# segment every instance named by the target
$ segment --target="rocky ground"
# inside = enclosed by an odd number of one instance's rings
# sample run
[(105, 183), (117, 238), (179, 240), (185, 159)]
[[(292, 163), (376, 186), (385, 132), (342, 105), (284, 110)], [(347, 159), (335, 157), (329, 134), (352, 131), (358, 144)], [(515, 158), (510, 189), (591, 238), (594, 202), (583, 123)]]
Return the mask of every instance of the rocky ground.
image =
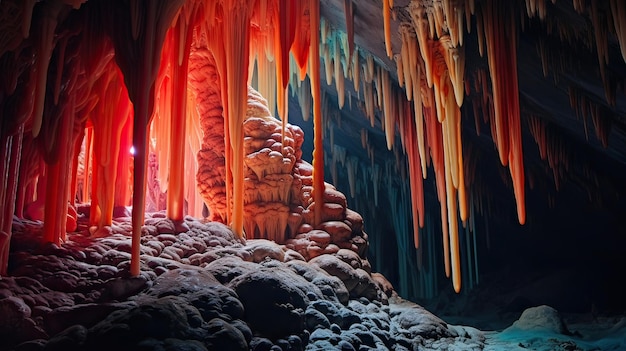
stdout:
[(333, 350), (388, 350), (441, 349), (443, 345), (456, 345), (457, 349), (481, 350), (484, 339), (482, 333), (474, 328), (451, 326), (417, 305), (400, 299), (381, 275), (365, 273), (349, 252), (320, 255), (306, 262), (294, 251), (262, 239), (239, 242), (227, 226), (214, 222), (204, 222), (188, 217), (181, 223), (173, 223), (161, 213), (156, 213), (146, 220), (141, 246), (142, 259), (141, 274), (135, 278), (128, 275), (131, 244), (129, 218), (118, 218), (113, 225), (91, 233), (85, 226), (60, 246), (39, 244), (41, 223), (24, 220), (15, 220), (9, 276), (0, 278), (0, 350)]
[[(455, 350), (554, 349), (565, 350), (604, 349), (596, 344), (575, 341), (576, 336), (560, 323), (555, 310), (543, 309), (501, 333), (483, 332), (471, 327), (450, 325), (418, 305), (400, 298), (382, 275), (364, 271), (350, 250), (320, 255), (306, 262), (297, 252), (267, 240), (238, 241), (227, 226), (214, 222), (205, 222), (188, 217), (181, 223), (173, 223), (161, 213), (153, 213), (147, 218), (141, 242), (142, 263), (140, 276), (132, 277), (128, 274), (131, 244), (129, 217), (117, 218), (112, 226), (92, 232), (79, 220), (79, 232), (70, 235), (61, 246), (39, 244), (41, 222), (15, 219), (9, 276), (0, 278), (0, 350), (331, 350)], [(527, 332), (536, 332), (537, 327), (545, 332), (546, 338), (529, 337)], [(619, 336), (626, 328), (618, 325), (613, 332)], [(613, 342), (612, 349), (626, 346)]]

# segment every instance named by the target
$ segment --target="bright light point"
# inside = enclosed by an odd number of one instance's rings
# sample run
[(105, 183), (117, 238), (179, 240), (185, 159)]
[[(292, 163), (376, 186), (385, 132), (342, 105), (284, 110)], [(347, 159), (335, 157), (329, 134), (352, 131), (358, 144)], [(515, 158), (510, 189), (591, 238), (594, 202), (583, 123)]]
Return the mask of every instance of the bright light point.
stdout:
[(135, 150), (134, 146), (131, 146), (129, 151), (131, 155), (135, 155)]

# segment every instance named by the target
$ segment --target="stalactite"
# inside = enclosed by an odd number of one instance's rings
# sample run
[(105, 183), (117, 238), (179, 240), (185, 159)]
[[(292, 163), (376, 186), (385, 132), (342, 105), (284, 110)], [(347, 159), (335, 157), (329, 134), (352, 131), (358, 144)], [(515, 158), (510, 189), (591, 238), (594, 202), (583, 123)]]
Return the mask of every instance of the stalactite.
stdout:
[(233, 0), (224, 3), (224, 31), (225, 37), (223, 42), (225, 55), (225, 73), (227, 89), (221, 93), (226, 95), (226, 101), (228, 106), (226, 118), (230, 140), (230, 147), (232, 151), (232, 172), (233, 186), (232, 199), (233, 203), (231, 225), (234, 232), (240, 237), (244, 237), (243, 226), (244, 175), (243, 164), (244, 153), (243, 146), (243, 134), (242, 127), (245, 114), (247, 99), (247, 70), (241, 70), (240, 67), (248, 67), (249, 51), (250, 18), (252, 13), (252, 3), (245, 0)]
[(452, 47), (458, 47), (459, 45), (463, 45), (463, 39), (464, 35), (463, 26), (463, 22), (465, 15), (465, 5), (463, 2), (456, 0), (443, 0), (442, 3), (442, 9), (445, 16), (446, 23), (447, 27), (452, 43)]
[(465, 54), (463, 48), (454, 47), (454, 42), (450, 40), (451, 38), (447, 36), (444, 36), (439, 39), (441, 53), (446, 63), (449, 73), (449, 77), (453, 87), (453, 92), (458, 106), (461, 107), (463, 103), (464, 95), (464, 88)]
[[(118, 155), (120, 151), (120, 144), (122, 131), (130, 114), (131, 104), (127, 97), (127, 91), (123, 84), (121, 73), (111, 60), (109, 70), (100, 80), (97, 85), (99, 94), (102, 98), (90, 118), (94, 129), (93, 154), (94, 165), (93, 169), (94, 177), (94, 197), (91, 210), (92, 212), (91, 219), (95, 222), (89, 223), (100, 227), (112, 224), (116, 180), (118, 169)], [(121, 150), (121, 152), (128, 152), (128, 150)]]
[[(147, 153), (147, 127), (154, 104), (154, 84), (159, 65), (161, 49), (166, 32), (179, 9), (184, 4), (182, 0), (164, 2), (136, 1), (127, 6), (121, 6), (117, 3), (103, 3), (101, 11), (105, 14), (104, 21), (115, 48), (116, 60), (123, 74), (127, 89), (134, 108), (133, 135), (133, 144), (135, 151), (134, 164), (132, 226), (131, 275), (139, 275), (139, 263), (141, 227), (144, 220), (144, 214)], [(137, 45), (127, 45), (129, 40)]]
[(382, 96), (383, 117), (384, 121), (383, 125), (385, 133), (388, 150), (392, 150), (394, 141), (396, 128), (395, 127), (395, 118), (394, 109), (397, 107), (395, 102), (396, 100), (391, 87), (391, 80), (388, 73), (389, 72), (379, 67), (378, 73), (380, 81)]
[(419, 236), (419, 228), (424, 228), (424, 219), (425, 213), (424, 202), (423, 175), (420, 167), (421, 161), (418, 149), (415, 121), (411, 113), (410, 107), (407, 101), (404, 116), (402, 116), (402, 128), (407, 133), (406, 142), (406, 147), (409, 170), (409, 178), (411, 193), (412, 216), (413, 222), (413, 236), (415, 249), (420, 246)]
[(32, 133), (34, 137), (38, 136), (41, 129), (46, 91), (47, 76), (50, 59), (54, 45), (53, 41), (58, 19), (59, 13), (63, 5), (57, 1), (45, 2), (42, 11), (45, 15), (43, 17), (40, 30), (37, 47), (38, 57), (35, 71), (37, 76), (37, 81), (35, 87), (35, 104), (34, 108)]
[[(167, 194), (167, 217), (176, 221), (181, 221), (184, 215), (185, 179), (184, 175), (185, 165), (185, 159), (184, 155), (185, 145), (187, 102), (187, 76), (189, 57), (196, 13), (195, 2), (184, 4), (176, 22), (169, 30), (169, 37), (171, 41), (169, 56), (169, 62), (171, 73), (172, 98), (170, 102), (170, 116), (169, 151), (170, 155), (169, 164), (161, 164), (160, 167), (168, 169), (169, 184)], [(167, 61), (162, 58), (162, 65)]]
[(391, 16), (392, 0), (382, 0), (383, 27), (384, 31), (385, 45), (386, 53), (389, 58), (393, 57), (391, 37)]
[(324, 181), (323, 140), (322, 101), (321, 91), (319, 53), (320, 39), (318, 34), (320, 31), (320, 4), (319, 0), (309, 0), (310, 32), (311, 36), (310, 45), (310, 55), (311, 91), (313, 99), (314, 133), (313, 168), (313, 180), (314, 216), (314, 225), (319, 225), (321, 221), (323, 205), (323, 189), (325, 189)]
[(426, 9), (422, 3), (412, 1), (409, 6), (409, 10), (415, 30), (417, 34), (417, 39), (419, 43), (419, 47), (422, 58), (425, 64), (426, 79), (429, 87), (432, 87), (433, 82), (432, 71), (432, 66), (433, 68), (431, 46), (429, 36), (429, 24), (426, 11)]
[(492, 83), (492, 89), (494, 108), (496, 145), (498, 149), (500, 160), (503, 165), (508, 165), (513, 181), (519, 221), (522, 225), (525, 221), (524, 170), (523, 163), (521, 130), (516, 56), (517, 46), (515, 22), (513, 18), (513, 12), (507, 7), (496, 1), (489, 0), (483, 7), (484, 26), (489, 66)]

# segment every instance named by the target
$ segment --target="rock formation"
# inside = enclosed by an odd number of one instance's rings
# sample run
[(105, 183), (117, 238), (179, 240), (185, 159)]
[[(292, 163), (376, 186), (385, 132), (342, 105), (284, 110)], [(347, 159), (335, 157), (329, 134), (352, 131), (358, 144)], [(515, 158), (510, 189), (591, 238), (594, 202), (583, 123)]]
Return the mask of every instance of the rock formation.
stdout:
[[(345, 249), (353, 251), (360, 260), (359, 267), (363, 266), (369, 273), (369, 264), (366, 260), (367, 236), (363, 231), (363, 220), (359, 214), (347, 208), (347, 201), (344, 194), (336, 190), (334, 186), (325, 184), (322, 223), (315, 226), (313, 208), (312, 165), (302, 159), (302, 144), (305, 136), (299, 127), (287, 124), (283, 135), (281, 122), (272, 116), (265, 99), (253, 88), (249, 87), (246, 117), (243, 126), (245, 155), (244, 166), (245, 175), (244, 226), (247, 238), (264, 238), (286, 245), (308, 260), (322, 254), (334, 254)], [(192, 50), (190, 57), (190, 87), (195, 93), (203, 133), (201, 149), (198, 154), (198, 170), (197, 175), (198, 189), (209, 209), (211, 220), (227, 223), (226, 175), (224, 141), (224, 123), (222, 102), (220, 97), (219, 78), (215, 61), (209, 49), (200, 45)]]

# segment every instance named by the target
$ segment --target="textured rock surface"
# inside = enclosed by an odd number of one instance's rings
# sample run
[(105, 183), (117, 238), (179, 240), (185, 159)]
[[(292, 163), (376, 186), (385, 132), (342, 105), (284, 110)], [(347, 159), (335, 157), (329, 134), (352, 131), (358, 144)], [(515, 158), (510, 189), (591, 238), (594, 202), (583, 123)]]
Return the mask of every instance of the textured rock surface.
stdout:
[[(359, 214), (347, 208), (346, 196), (327, 183), (324, 191), (323, 222), (317, 226), (313, 223), (312, 168), (310, 164), (302, 160), (302, 144), (305, 136), (299, 127), (287, 124), (283, 134), (281, 122), (272, 116), (263, 97), (253, 89), (249, 87), (247, 115), (243, 125), (245, 158), (244, 163), (244, 228), (247, 238), (262, 238), (286, 245), (306, 260), (322, 254), (333, 254), (342, 249), (355, 251), (363, 261), (367, 257), (367, 237), (363, 230), (363, 220)], [(197, 156), (199, 166), (197, 174), (198, 188), (210, 211), (210, 220), (227, 222), (223, 112), (214, 60), (208, 49), (199, 47), (193, 49), (190, 59), (190, 86), (196, 93), (203, 134), (201, 149)]]
[(394, 293), (384, 294), (369, 274), (361, 268), (358, 254), (350, 250), (339, 250), (334, 254), (322, 254), (311, 263), (293, 258), (293, 250), (267, 240), (250, 240), (244, 243), (236, 239), (228, 227), (216, 222), (203, 222), (187, 216), (182, 223), (172, 223), (160, 213), (149, 214), (141, 242), (142, 262), (139, 277), (128, 277), (130, 243), (128, 218), (114, 220), (108, 237), (89, 237), (84, 219), (79, 218), (80, 233), (69, 234), (67, 241), (60, 246), (37, 244), (37, 238), (41, 233), (41, 223), (24, 220), (16, 223), (16, 231), (11, 259), (11, 276), (0, 278), (0, 350), (323, 350), (388, 350), (438, 349), (442, 345), (464, 350), (480, 349), (482, 338), (479, 332), (447, 325), (418, 306), (401, 300)]

